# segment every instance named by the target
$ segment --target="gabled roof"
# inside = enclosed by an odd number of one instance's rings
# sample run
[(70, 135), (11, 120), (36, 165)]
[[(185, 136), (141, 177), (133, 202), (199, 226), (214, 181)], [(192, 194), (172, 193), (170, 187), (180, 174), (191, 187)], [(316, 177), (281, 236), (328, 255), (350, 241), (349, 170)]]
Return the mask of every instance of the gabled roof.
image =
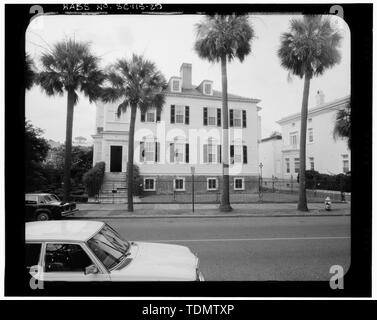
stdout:
[[(345, 106), (345, 104), (349, 102), (350, 100), (350, 95), (347, 95), (347, 96), (334, 100), (312, 108), (308, 109), (308, 116), (312, 116), (317, 113), (327, 112), (333, 110), (337, 110)], [(281, 125), (285, 123), (286, 122), (294, 120), (299, 119), (301, 115), (300, 111), (299, 113), (292, 114), (285, 117), (277, 121), (276, 122)]]
[[(213, 90), (213, 95), (209, 95), (203, 94), (199, 89), (198, 91), (198, 86), (192, 86), (192, 89), (182, 88), (182, 92), (174, 92), (167, 90), (166, 89), (164, 93), (169, 96), (179, 96), (197, 98), (213, 100), (221, 100), (222, 98), (222, 93), (221, 91)], [(228, 100), (232, 101), (258, 103), (261, 101), (260, 99), (250, 98), (232, 94), (228, 92)]]

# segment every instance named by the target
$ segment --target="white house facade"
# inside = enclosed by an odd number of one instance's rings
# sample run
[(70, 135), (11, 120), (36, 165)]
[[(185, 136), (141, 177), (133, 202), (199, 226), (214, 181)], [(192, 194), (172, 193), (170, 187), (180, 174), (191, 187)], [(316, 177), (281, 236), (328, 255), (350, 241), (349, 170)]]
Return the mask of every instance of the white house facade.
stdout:
[[(306, 161), (307, 170), (315, 170), (321, 173), (328, 174), (336, 174), (349, 172), (351, 169), (351, 155), (347, 145), (346, 139), (339, 138), (335, 139), (333, 134), (337, 111), (345, 108), (350, 101), (350, 96), (348, 96), (325, 103), (323, 93), (318, 91), (316, 97), (316, 106), (308, 110), (307, 134)], [(282, 138), (281, 155), (281, 170), (283, 178), (297, 177), (299, 170), (300, 162), (299, 157), (300, 135), (300, 112), (280, 119), (277, 123), (281, 125)]]
[[(166, 101), (161, 113), (151, 110), (143, 114), (137, 111), (135, 127), (135, 138), (134, 163), (139, 166), (140, 172), (144, 182), (144, 192), (169, 193), (175, 191), (191, 191), (191, 167), (195, 168), (195, 179), (204, 183), (194, 186), (201, 191), (219, 191), (221, 187), (222, 165), (222, 96), (220, 92), (213, 89), (213, 82), (209, 80), (204, 80), (198, 85), (192, 85), (192, 64), (185, 63), (181, 65), (180, 76), (171, 77), (165, 92)], [(256, 104), (261, 100), (228, 94), (229, 122), (229, 130), (231, 191), (240, 192), (257, 187), (258, 165), (258, 139), (260, 135), (260, 126), (258, 114), (259, 108)], [(125, 112), (118, 118), (117, 114), (118, 103), (110, 104), (98, 103), (96, 107), (96, 133), (92, 136), (94, 140), (93, 164), (104, 160), (107, 175), (125, 172), (127, 167), (128, 137), (130, 111)]]
[(262, 177), (267, 178), (283, 178), (282, 165), (282, 147), (283, 143), (282, 141), (282, 137), (280, 133), (273, 133), (271, 136), (260, 140), (259, 147), (259, 160), (262, 166), (261, 169)]

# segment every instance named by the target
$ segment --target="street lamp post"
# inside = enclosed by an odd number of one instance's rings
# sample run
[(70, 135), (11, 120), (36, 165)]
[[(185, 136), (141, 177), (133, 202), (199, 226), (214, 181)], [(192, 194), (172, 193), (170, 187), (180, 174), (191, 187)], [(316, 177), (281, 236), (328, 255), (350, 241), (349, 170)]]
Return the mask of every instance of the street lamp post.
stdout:
[(259, 196), (261, 200), (262, 197), (262, 193), (263, 195), (262, 191), (263, 185), (262, 172), (263, 164), (261, 163), (259, 164), (260, 172), (260, 181)]
[(191, 166), (192, 180), (192, 212), (194, 212), (194, 181), (195, 167), (193, 166)]

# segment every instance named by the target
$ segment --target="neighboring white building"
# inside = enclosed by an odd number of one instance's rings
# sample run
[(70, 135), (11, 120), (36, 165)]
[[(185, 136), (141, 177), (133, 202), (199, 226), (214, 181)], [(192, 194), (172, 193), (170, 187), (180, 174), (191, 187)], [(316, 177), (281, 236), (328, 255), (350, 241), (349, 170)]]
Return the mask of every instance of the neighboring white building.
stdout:
[[(324, 94), (318, 90), (316, 97), (316, 106), (308, 109), (306, 161), (307, 170), (315, 170), (321, 173), (328, 174), (334, 174), (345, 173), (351, 170), (351, 158), (350, 151), (347, 146), (347, 140), (339, 138), (335, 139), (333, 134), (337, 111), (345, 108), (350, 101), (350, 96), (348, 96), (325, 103), (324, 98)], [(280, 119), (277, 123), (281, 125), (282, 137), (281, 158), (283, 178), (297, 177), (299, 170), (300, 122), (300, 112)]]
[[(192, 64), (184, 63), (181, 67), (179, 77), (175, 76), (170, 78), (166, 92), (166, 102), (161, 114), (152, 109), (144, 115), (137, 111), (135, 129), (135, 154), (134, 163), (139, 166), (140, 172), (144, 179), (144, 190), (160, 193), (168, 193), (173, 190), (180, 191), (191, 191), (190, 183), (191, 179), (191, 166), (195, 167), (196, 180), (203, 181), (202, 186), (195, 185), (197, 191), (218, 191), (221, 185), (222, 167), (221, 155), (222, 139), (222, 96), (220, 92), (213, 89), (213, 81), (204, 79), (199, 85), (192, 85)], [(230, 134), (230, 155), (231, 159), (230, 172), (231, 190), (238, 192), (256, 188), (259, 169), (258, 152), (258, 139), (260, 135), (260, 125), (258, 115), (259, 108), (256, 104), (261, 100), (228, 94), (228, 99)], [(92, 136), (94, 140), (94, 149), (93, 164), (103, 160), (106, 164), (106, 172), (125, 172), (127, 167), (128, 136), (130, 111), (126, 111), (119, 119), (116, 114), (119, 103), (109, 104), (98, 103), (96, 108), (96, 134)]]
[(259, 160), (262, 165), (262, 177), (266, 178), (270, 178), (274, 177), (279, 178), (283, 178), (282, 167), (282, 134), (275, 132), (270, 136), (260, 140), (259, 147)]

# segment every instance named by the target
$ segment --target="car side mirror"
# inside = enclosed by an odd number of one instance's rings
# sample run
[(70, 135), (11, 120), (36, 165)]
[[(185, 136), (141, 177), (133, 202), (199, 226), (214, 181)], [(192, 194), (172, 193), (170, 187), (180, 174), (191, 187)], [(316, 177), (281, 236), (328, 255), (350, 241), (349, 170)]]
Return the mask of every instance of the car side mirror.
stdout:
[(93, 264), (88, 266), (85, 269), (84, 274), (86, 275), (93, 274), (97, 274), (98, 272), (98, 268)]

